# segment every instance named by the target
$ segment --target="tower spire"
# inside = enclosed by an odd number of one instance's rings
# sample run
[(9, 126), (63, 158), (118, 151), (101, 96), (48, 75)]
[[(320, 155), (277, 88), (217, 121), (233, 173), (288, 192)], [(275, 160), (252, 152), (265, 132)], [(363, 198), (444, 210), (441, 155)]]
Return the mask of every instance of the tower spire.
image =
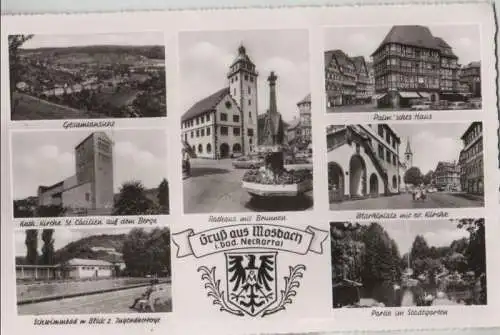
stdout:
[(408, 136), (407, 138), (407, 142), (406, 147), (405, 154), (410, 154), (411, 156), (412, 152), (410, 144), (410, 140)]

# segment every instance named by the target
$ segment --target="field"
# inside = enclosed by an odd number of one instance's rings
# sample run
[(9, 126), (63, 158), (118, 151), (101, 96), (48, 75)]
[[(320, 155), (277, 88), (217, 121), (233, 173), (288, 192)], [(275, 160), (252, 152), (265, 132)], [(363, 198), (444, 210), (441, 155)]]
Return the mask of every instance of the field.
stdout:
[(106, 117), (95, 113), (76, 109), (56, 104), (21, 93), (14, 93), (13, 95), (11, 120), (39, 120), (62, 119), (81, 119)]

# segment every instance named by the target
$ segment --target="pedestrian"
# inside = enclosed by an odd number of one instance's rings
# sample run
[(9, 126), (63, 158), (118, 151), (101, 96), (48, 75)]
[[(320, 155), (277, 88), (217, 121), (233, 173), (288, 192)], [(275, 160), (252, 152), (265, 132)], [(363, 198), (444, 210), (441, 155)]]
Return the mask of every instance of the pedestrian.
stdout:
[(151, 280), (150, 285), (148, 288), (140, 297), (136, 298), (131, 306), (129, 306), (130, 309), (134, 309), (135, 308), (137, 303), (142, 300), (149, 300), (151, 293), (155, 291), (156, 290), (156, 286), (157, 280)]

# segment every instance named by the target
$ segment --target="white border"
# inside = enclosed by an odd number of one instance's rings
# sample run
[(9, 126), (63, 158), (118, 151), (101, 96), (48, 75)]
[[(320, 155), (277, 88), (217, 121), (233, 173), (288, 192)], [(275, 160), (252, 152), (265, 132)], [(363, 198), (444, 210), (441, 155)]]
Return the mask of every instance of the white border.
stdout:
[[(9, 142), (8, 129), (55, 129), (60, 121), (28, 122), (21, 126), (10, 123), (8, 72), (7, 35), (16, 33), (61, 34), (154, 31), (164, 31), (166, 44), (167, 100), (167, 118), (163, 120), (167, 131), (169, 156), (170, 214), (169, 219), (172, 232), (192, 228), (197, 231), (211, 227), (207, 222), (208, 215), (182, 215), (182, 184), (180, 160), (180, 131), (179, 89), (177, 84), (180, 77), (177, 42), (179, 32), (198, 30), (221, 30), (309, 29), (310, 50), (312, 114), (314, 155), (314, 210), (300, 213), (285, 212), (288, 225), (304, 228), (309, 223), (327, 231), (329, 221), (349, 218), (354, 213), (329, 211), (326, 187), (326, 154), (325, 125), (344, 123), (374, 123), (365, 112), (346, 115), (326, 114), (324, 96), (323, 47), (323, 28), (334, 26), (356, 26), (414, 24), (428, 25), (443, 24), (481, 24), (481, 38), (483, 111), (435, 112), (432, 122), (461, 121), (484, 121), (485, 182), (485, 209), (452, 209), (453, 216), (486, 217), (487, 234), (488, 305), (448, 308), (449, 314), (446, 318), (416, 318), (389, 319), (370, 317), (368, 310), (351, 310), (333, 311), (331, 304), (329, 242), (323, 255), (308, 256), (299, 260), (308, 264), (310, 271), (294, 302), (287, 311), (268, 318), (251, 320), (229, 317), (219, 312), (206, 298), (196, 269), (200, 261), (172, 259), (173, 287), (173, 312), (164, 318), (158, 327), (145, 326), (154, 333), (201, 334), (223, 334), (347, 330), (376, 330), (483, 326), (498, 326), (500, 322), (496, 312), (500, 306), (500, 289), (496, 284), (500, 279), (500, 272), (495, 265), (500, 259), (500, 248), (496, 237), (500, 235), (498, 220), (498, 164), (496, 96), (493, 45), (494, 32), (492, 7), (487, 4), (467, 5), (418, 5), (350, 7), (328, 7), (273, 9), (215, 10), (66, 15), (49, 15), (2, 17), (1, 42), (2, 47), (1, 60), (2, 96), (1, 102), (2, 146), (2, 168), (8, 170)], [(15, 226), (10, 219), (11, 206), (10, 183), (6, 172), (2, 174), (2, 309), (3, 324), (9, 324), (16, 333), (35, 331), (41, 334), (66, 334), (69, 327), (33, 327), (31, 318), (17, 317), (15, 312), (14, 275), (9, 269), (13, 269), (13, 230)], [(146, 328), (143, 324), (126, 326), (105, 326), (92, 328), (70, 327), (78, 335), (90, 330), (102, 333), (114, 330), (130, 334)], [(117, 120), (116, 128), (147, 128), (158, 124), (157, 120)], [(292, 262), (299, 262), (294, 258), (287, 258)]]

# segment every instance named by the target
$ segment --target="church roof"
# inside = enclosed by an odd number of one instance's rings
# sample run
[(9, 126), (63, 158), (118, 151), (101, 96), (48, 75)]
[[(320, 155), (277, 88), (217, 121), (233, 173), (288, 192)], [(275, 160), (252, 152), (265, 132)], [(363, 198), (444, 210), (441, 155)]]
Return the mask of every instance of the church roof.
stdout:
[(215, 107), (226, 95), (230, 94), (229, 86), (221, 89), (196, 103), (185, 113), (183, 115), (181, 121), (185, 121), (186, 120), (191, 119), (204, 113), (210, 111), (215, 108)]
[(400, 44), (405, 45), (409, 45), (415, 47), (440, 50), (441, 48), (438, 41), (432, 34), (429, 28), (424, 26), (412, 25), (396, 25), (398, 26), (393, 26), (389, 32), (384, 39), (373, 53), (372, 56), (382, 47), (387, 44), (392, 43)]

